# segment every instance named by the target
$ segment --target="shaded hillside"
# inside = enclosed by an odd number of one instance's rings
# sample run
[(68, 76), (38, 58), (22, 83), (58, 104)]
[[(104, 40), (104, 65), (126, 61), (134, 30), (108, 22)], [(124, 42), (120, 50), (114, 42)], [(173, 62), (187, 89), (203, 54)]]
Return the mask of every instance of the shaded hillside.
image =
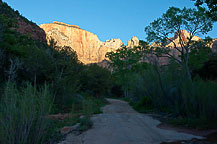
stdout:
[(4, 27), (1, 29), (8, 29), (12, 31), (14, 30), (22, 35), (25, 35), (34, 39), (34, 40), (38, 40), (44, 42), (46, 42), (46, 36), (44, 31), (34, 23), (30, 21), (24, 17), (19, 14), (19, 12), (14, 10), (9, 6), (5, 3), (4, 2), (2, 3), (1, 1), (0, 6), (0, 15), (1, 27)]

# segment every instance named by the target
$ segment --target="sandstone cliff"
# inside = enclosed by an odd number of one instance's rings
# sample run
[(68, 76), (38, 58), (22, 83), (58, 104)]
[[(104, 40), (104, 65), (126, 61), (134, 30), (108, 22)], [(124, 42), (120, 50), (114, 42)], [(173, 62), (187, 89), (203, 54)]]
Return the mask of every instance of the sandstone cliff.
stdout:
[(112, 40), (107, 40), (104, 44), (104, 46), (108, 47), (114, 50), (118, 49), (119, 48), (124, 46), (123, 42), (119, 39), (110, 39)]
[[(79, 60), (85, 64), (93, 63), (97, 63), (101, 62), (105, 59), (105, 55), (107, 52), (114, 51), (124, 46), (123, 42), (119, 39), (114, 39), (108, 40), (105, 42), (100, 41), (96, 35), (92, 33), (82, 29), (75, 25), (71, 25), (60, 22), (55, 22), (48, 24), (43, 24), (40, 26), (46, 33), (46, 38), (48, 41), (52, 39), (56, 40), (58, 46), (69, 46), (77, 52)], [(181, 38), (184, 42), (188, 41), (189, 36), (191, 35), (185, 30), (181, 30), (180, 33), (176, 32), (173, 37), (171, 37), (169, 41), (168, 39), (167, 47), (169, 47), (172, 49), (171, 54), (178, 58), (179, 53), (175, 48), (174, 50), (174, 45), (176, 45), (176, 47), (181, 47), (180, 44), (179, 33)], [(132, 48), (136, 46), (139, 46), (139, 39), (135, 36), (128, 41), (127, 48)], [(217, 39), (215, 39), (211, 45), (212, 48), (214, 52), (217, 52)], [(160, 63), (163, 64), (167, 64), (168, 62), (168, 58), (160, 58)], [(201, 40), (201, 38), (195, 36), (191, 39), (197, 41)], [(155, 43), (151, 46), (156, 46), (157, 44)]]
[(134, 35), (131, 39), (131, 40), (128, 41), (127, 47), (129, 48), (133, 48), (137, 46), (139, 46), (139, 39), (135, 36)]
[(46, 33), (46, 37), (48, 41), (52, 39), (56, 41), (58, 46), (69, 46), (77, 52), (79, 60), (82, 62), (86, 64), (91, 63), (96, 63), (101, 61), (105, 59), (105, 54), (108, 52), (115, 50), (123, 45), (122, 41), (118, 39), (112, 39), (105, 42), (100, 41), (96, 35), (92, 33), (82, 29), (77, 26), (73, 25), (69, 25), (61, 22), (52, 22), (54, 23), (47, 24), (43, 24), (40, 26)]
[(217, 38), (215, 39), (213, 39), (212, 42), (211, 47), (213, 52), (216, 53), (217, 53)]
[[(181, 48), (180, 39), (180, 37), (184, 45), (186, 41), (187, 43), (189, 38), (190, 38), (190, 34), (185, 30), (180, 30), (179, 34), (178, 32), (174, 33), (174, 37), (169, 38), (168, 42), (166, 43), (166, 47), (171, 49), (170, 55), (174, 56), (175, 58), (179, 59), (180, 57), (179, 58), (180, 53), (177, 49), (173, 48), (176, 46), (178, 49)], [(217, 52), (217, 39), (213, 39), (211, 43), (210, 48), (211, 48), (213, 52)], [(165, 57), (160, 57), (158, 60), (161, 65), (168, 64), (169, 60), (169, 58)], [(202, 40), (201, 38), (197, 36), (193, 36), (192, 39), (192, 41), (198, 41)], [(156, 43), (151, 44), (151, 46), (156, 47), (160, 44), (158, 43), (154, 42)]]

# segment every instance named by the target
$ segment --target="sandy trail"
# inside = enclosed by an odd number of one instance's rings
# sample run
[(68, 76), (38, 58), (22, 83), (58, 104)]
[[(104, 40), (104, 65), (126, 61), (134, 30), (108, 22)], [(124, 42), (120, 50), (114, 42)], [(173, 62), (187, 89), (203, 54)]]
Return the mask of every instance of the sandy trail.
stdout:
[(189, 140), (193, 138), (202, 138), (200, 137), (189, 134), (181, 133), (174, 131), (157, 128), (157, 126), (160, 122), (147, 115), (138, 113), (129, 106), (127, 102), (111, 99), (107, 99), (110, 104), (102, 108), (103, 114), (96, 115), (91, 118), (93, 122), (93, 127), (89, 130), (77, 136), (73, 134), (67, 135), (66, 139), (58, 144), (159, 144), (162, 142), (167, 142), (177, 140)]

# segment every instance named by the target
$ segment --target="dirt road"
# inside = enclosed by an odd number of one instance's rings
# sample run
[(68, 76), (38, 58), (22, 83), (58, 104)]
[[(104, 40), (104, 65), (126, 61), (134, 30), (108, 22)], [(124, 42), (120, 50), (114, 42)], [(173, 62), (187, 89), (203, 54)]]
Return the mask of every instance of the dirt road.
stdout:
[(103, 114), (96, 115), (92, 117), (93, 127), (89, 130), (85, 132), (80, 135), (76, 136), (73, 134), (69, 134), (64, 141), (59, 144), (159, 144), (163, 142), (178, 140), (188, 140), (194, 138), (199, 138), (201, 137), (190, 135), (191, 134), (180, 133), (170, 130), (166, 130), (158, 128), (157, 129), (157, 125), (161, 123), (160, 122), (147, 115), (138, 113), (129, 106), (127, 102), (111, 99), (107, 99), (110, 104), (102, 108)]

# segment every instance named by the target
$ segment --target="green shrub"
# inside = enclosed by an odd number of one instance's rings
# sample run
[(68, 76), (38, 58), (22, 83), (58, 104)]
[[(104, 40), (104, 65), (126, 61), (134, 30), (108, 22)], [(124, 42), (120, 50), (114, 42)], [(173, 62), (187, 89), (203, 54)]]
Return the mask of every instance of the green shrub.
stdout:
[(184, 82), (180, 88), (181, 90), (182, 103), (184, 103), (178, 108), (184, 110), (184, 112), (183, 113), (180, 109), (179, 111), (181, 115), (187, 116), (190, 118), (199, 118), (203, 119), (212, 120), (217, 119), (217, 109), (216, 105), (217, 101), (217, 82), (209, 81), (197, 80), (192, 83), (190, 82)]
[(104, 95), (108, 95), (110, 91), (112, 85), (112, 81), (111, 74), (109, 70), (105, 68), (103, 68), (95, 64), (90, 64), (92, 65), (87, 66), (82, 73), (81, 81), (82, 89), (85, 92), (90, 93), (88, 94), (92, 95), (96, 97), (99, 97)]
[[(102, 113), (101, 108), (102, 107), (106, 105), (107, 103), (107, 101), (103, 98), (96, 98), (93, 96), (89, 95), (86, 93), (82, 93), (82, 99), (80, 99), (79, 103), (76, 104), (79, 104), (77, 105), (74, 105), (75, 103), (73, 103), (73, 106), (72, 112), (75, 113), (81, 113), (85, 115), (89, 115)], [(79, 107), (77, 106), (79, 105), (79, 106)]]
[(216, 53), (210, 56), (208, 61), (207, 61), (203, 64), (202, 68), (198, 69), (199, 70), (194, 71), (194, 73), (199, 75), (199, 76), (205, 80), (217, 80), (217, 55)]
[(79, 131), (85, 131), (92, 127), (93, 123), (90, 118), (90, 116), (83, 116), (85, 117), (80, 120), (80, 124)]
[(9, 144), (42, 144), (47, 134), (46, 132), (49, 125), (49, 121), (47, 117), (51, 109), (52, 104), (51, 100), (51, 96), (48, 89), (46, 85), (39, 90), (29, 84), (19, 90), (14, 84), (8, 83), (5, 89), (3, 97), (0, 106), (0, 143)]
[(213, 121), (217, 119), (217, 109), (216, 105), (217, 101), (217, 81), (204, 81), (199, 78), (195, 78), (192, 82), (186, 78), (182, 74), (181, 70), (176, 70), (164, 67), (157, 70), (153, 68), (145, 71), (143, 75), (138, 75), (134, 84), (131, 88), (132, 100), (134, 108), (142, 112), (146, 112), (152, 108), (158, 111), (162, 111), (167, 112), (174, 114), (174, 116), (188, 119), (192, 119), (187, 121), (192, 123), (193, 120), (209, 121)]
[(153, 106), (152, 101), (149, 97), (145, 96), (143, 96), (138, 102), (134, 103), (131, 102), (130, 104), (132, 105), (134, 109), (138, 111), (143, 113), (148, 112), (149, 112), (153, 111), (154, 107)]

